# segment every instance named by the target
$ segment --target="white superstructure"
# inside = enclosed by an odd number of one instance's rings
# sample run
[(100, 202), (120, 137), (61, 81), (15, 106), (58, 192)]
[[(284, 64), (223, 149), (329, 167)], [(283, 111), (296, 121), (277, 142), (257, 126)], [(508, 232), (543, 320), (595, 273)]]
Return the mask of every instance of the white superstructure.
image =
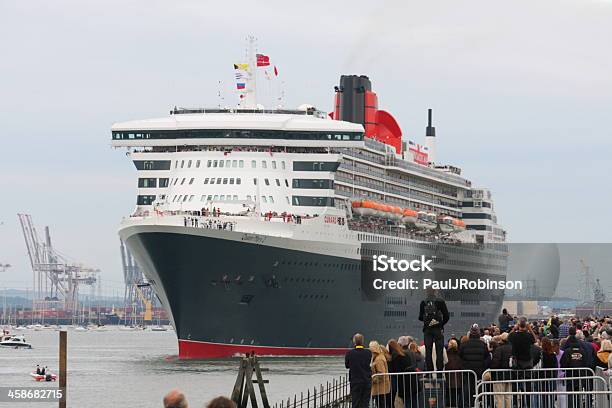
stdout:
[[(228, 214), (267, 214), (311, 217), (324, 214), (346, 217), (352, 200), (371, 200), (440, 216), (465, 219), (467, 231), (461, 234), (461, 241), (504, 242), (504, 232), (497, 224), (488, 190), (473, 190), (470, 182), (459, 175), (456, 168), (417, 164), (409, 154), (399, 156), (389, 145), (364, 137), (362, 125), (330, 119), (314, 110), (304, 111), (236, 110), (174, 111), (166, 118), (118, 123), (112, 126), (113, 147), (126, 147), (138, 173), (138, 191), (134, 215), (151, 215), (167, 212), (202, 213), (213, 210)], [(484, 194), (487, 198), (481, 202), (473, 199)]]

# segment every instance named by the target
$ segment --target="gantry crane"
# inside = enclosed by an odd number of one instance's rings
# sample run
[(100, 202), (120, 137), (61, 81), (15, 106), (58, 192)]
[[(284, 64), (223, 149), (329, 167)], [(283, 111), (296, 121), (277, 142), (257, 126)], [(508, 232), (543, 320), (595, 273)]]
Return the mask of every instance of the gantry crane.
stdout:
[(63, 303), (65, 310), (77, 311), (79, 286), (84, 285), (94, 287), (100, 270), (86, 267), (81, 264), (69, 262), (53, 248), (49, 228), (45, 227), (44, 240), (40, 240), (30, 214), (18, 214), (33, 274), (33, 282), (35, 299)]

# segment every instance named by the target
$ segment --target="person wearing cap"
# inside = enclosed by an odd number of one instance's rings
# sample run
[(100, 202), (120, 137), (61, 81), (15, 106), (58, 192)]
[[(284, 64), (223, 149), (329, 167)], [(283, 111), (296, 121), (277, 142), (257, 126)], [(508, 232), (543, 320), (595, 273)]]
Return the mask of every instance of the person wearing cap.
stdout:
[(464, 369), (476, 371), (477, 376), (479, 380), (490, 361), (490, 354), (487, 346), (484, 341), (481, 340), (481, 333), (478, 324), (474, 324), (471, 328), (468, 334), (468, 339), (465, 343), (461, 344), (460, 351), (460, 356), (462, 360)]

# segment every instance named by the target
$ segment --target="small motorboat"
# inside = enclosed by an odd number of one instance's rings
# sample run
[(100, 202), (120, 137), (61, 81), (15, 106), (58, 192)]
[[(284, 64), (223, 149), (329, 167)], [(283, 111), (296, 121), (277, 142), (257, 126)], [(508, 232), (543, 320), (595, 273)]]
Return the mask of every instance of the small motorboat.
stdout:
[(159, 325), (158, 326), (154, 326), (150, 328), (151, 331), (158, 332), (167, 331), (168, 329), (166, 327)]
[(33, 373), (30, 373), (30, 375), (34, 380), (39, 382), (42, 381), (46, 381), (48, 382), (57, 380), (57, 375), (52, 373), (46, 373), (45, 375)]
[(5, 336), (0, 343), (0, 347), (22, 348), (26, 348), (30, 349), (32, 348), (31, 344), (27, 343), (23, 335), (15, 335), (13, 336)]

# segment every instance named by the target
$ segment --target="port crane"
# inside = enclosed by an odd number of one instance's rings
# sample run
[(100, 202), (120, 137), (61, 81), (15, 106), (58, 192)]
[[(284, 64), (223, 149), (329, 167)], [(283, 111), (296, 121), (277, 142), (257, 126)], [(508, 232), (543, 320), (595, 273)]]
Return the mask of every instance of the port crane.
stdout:
[(79, 287), (84, 285), (94, 287), (98, 279), (99, 269), (87, 267), (81, 264), (70, 262), (53, 247), (49, 227), (44, 227), (44, 239), (40, 239), (30, 214), (18, 214), (19, 221), (21, 226), (33, 274), (33, 281), (35, 300), (46, 302), (56, 302), (63, 303), (64, 309), (73, 312), (77, 310)]
[(132, 311), (133, 319), (142, 312), (144, 321), (152, 321), (152, 315), (153, 298), (154, 294), (152, 289), (129, 250), (120, 239), (120, 251), (124, 276), (125, 285), (124, 302), (125, 310), (129, 306)]
[(602, 310), (606, 297), (605, 291), (604, 291), (599, 279), (596, 279), (595, 287), (593, 291), (594, 301), (594, 312), (595, 316), (602, 316)]

